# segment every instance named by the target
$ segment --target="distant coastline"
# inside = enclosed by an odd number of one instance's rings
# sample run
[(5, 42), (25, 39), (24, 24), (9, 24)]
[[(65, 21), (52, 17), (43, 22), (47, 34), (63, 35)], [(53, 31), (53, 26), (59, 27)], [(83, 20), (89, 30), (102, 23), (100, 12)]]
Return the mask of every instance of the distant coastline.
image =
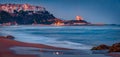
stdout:
[[(70, 24), (58, 25), (50, 24), (52, 25), (40, 24), (26, 24), (29, 26), (120, 26), (120, 24)], [(4, 25), (0, 24), (0, 26), (22, 26), (20, 25)]]
[(39, 6), (35, 6), (28, 4), (0, 4), (0, 18), (1, 16), (0, 20), (0, 24), (4, 26), (15, 25), (28, 25), (32, 24), (30, 25), (34, 24), (33, 25), (37, 24), (50, 25), (55, 25), (57, 26), (66, 25), (64, 26), (69, 25), (88, 25), (92, 23), (88, 22), (85, 20), (80, 16), (76, 16), (76, 19), (74, 20), (63, 20), (56, 17), (48, 11), (43, 7)]

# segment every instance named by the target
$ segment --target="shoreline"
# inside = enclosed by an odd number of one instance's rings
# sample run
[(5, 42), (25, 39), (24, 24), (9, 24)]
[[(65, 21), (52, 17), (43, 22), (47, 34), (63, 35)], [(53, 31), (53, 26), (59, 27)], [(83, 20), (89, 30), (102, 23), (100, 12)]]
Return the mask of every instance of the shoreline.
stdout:
[[(35, 54), (17, 54), (17, 53), (15, 53), (15, 51), (9, 49), (13, 47), (28, 47), (29, 48), (29, 47), (32, 47), (32, 48), (40, 48), (38, 51), (39, 52), (45, 51), (45, 50), (40, 50), (42, 47), (43, 49), (52, 49), (52, 50), (66, 50), (67, 51), (67, 50), (72, 50), (72, 49), (68, 49), (68, 48), (60, 48), (60, 47), (48, 46), (48, 45), (44, 45), (44, 44), (36, 44), (36, 43), (26, 43), (26, 42), (20, 42), (20, 41), (17, 41), (10, 38), (5, 38), (5, 36), (0, 36), (0, 57), (39, 57), (38, 55)], [(80, 55), (80, 56), (85, 56), (86, 57), (88, 56), (89, 57), (93, 56), (93, 57), (96, 57), (96, 55), (98, 56), (104, 56), (107, 57), (108, 56), (108, 57), (110, 56), (110, 57), (119, 57), (120, 56), (120, 53), (117, 54), (117, 53), (108, 53), (108, 54), (102, 54), (102, 55), (99, 55), (99, 54), (92, 54), (91, 55), (89, 54), (89, 55)], [(79, 57), (78, 55), (74, 55)], [(62, 55), (64, 57), (64, 55)], [(23, 50), (24, 51), (24, 50)], [(47, 51), (47, 50), (46, 50)], [(49, 55), (49, 54), (48, 54)], [(46, 55), (47, 56), (47, 55)], [(59, 56), (59, 55), (58, 55)], [(68, 55), (67, 55), (68, 56)], [(95, 55), (95, 56), (94, 55)], [(49, 57), (49, 56), (48, 56)], [(56, 56), (55, 56), (56, 57)], [(74, 56), (73, 57), (74, 57)]]
[[(71, 24), (59, 25), (49, 24), (51, 25), (43, 24), (28, 24), (28, 26), (120, 26), (120, 24)], [(23, 26), (21, 25), (4, 25), (0, 24), (0, 26)]]
[(57, 50), (69, 50), (71, 49), (63, 48), (55, 47), (42, 44), (41, 44), (27, 43), (13, 40), (11, 39), (4, 39), (4, 36), (0, 36), (0, 57), (37, 57), (37, 55), (22, 55), (16, 54), (12, 51), (8, 48), (10, 48), (15, 46), (28, 47), (42, 48), (50, 49)]

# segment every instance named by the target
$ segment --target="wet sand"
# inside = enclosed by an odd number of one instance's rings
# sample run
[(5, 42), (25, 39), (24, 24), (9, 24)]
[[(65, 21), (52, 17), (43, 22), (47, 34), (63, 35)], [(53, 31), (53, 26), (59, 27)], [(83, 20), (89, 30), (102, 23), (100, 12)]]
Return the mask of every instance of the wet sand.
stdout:
[[(61, 55), (55, 55), (49, 54), (50, 51), (50, 53), (53, 52), (51, 50), (67, 50), (65, 51), (71, 50), (73, 49), (62, 48), (50, 46), (41, 44), (28, 43), (17, 41), (10, 39), (6, 39), (2, 36), (0, 36), (0, 57), (42, 57), (40, 56), (45, 57), (120, 57), (120, 53), (116, 54), (118, 53), (111, 53), (106, 55), (102, 54), (95, 54), (81, 55), (76, 55), (68, 54), (70, 55), (65, 54)], [(24, 51), (27, 50), (31, 49), (30, 50), (34, 51), (33, 50), (35, 49), (36, 51), (36, 48), (38, 53), (43, 51), (48, 52), (48, 53), (43, 53), (39, 55), (41, 56), (34, 54), (29, 53), (31, 54), (26, 53), (28, 54), (25, 54), (21, 53), (23, 54), (17, 54), (14, 50), (10, 50), (10, 48), (17, 47), (19, 47), (17, 48), (18, 53), (20, 52), (18, 51), (22, 51), (23, 52), (22, 50), (19, 50), (18, 49), (21, 49), (21, 46), (23, 48), (26, 50), (24, 50)], [(39, 50), (40, 49), (52, 49), (50, 50)], [(26, 48), (26, 47), (30, 49), (28, 49), (25, 49)]]
[(4, 37), (0, 36), (0, 57), (37, 57), (37, 55), (22, 55), (16, 54), (12, 51), (8, 48), (10, 48), (16, 46), (30, 47), (41, 48), (51, 49), (64, 50), (68, 50), (70, 49), (62, 48), (54, 47), (46, 45), (40, 44), (26, 43), (13, 40), (9, 39), (4, 39)]

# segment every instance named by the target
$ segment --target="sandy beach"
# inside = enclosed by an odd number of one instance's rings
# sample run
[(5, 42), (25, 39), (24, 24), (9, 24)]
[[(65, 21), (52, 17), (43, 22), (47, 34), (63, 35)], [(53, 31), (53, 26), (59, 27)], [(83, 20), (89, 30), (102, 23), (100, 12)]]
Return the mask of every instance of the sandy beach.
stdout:
[(5, 38), (1, 36), (0, 39), (0, 57), (38, 57), (35, 55), (19, 55), (14, 53), (10, 50), (8, 49), (11, 47), (18, 46), (25, 47), (29, 47), (42, 48), (51, 49), (64, 50), (68, 50), (65, 48), (61, 48), (49, 46), (41, 44), (40, 44), (26, 43), (13, 40), (9, 39), (3, 39)]
[[(95, 54), (91, 55), (93, 54), (89, 55), (91, 54), (85, 55), (69, 55), (71, 54), (67, 55), (68, 54), (60, 55), (54, 55), (47, 53), (43, 53), (43, 54), (39, 56), (37, 54), (39, 53), (43, 51), (46, 52), (53, 52), (49, 50), (67, 50), (67, 51), (72, 49), (63, 48), (48, 46), (49, 45), (37, 44), (29, 43), (21, 42), (10, 39), (5, 39), (4, 36), (0, 36), (0, 57), (42, 57), (40, 56), (44, 57), (48, 56), (46, 57), (66, 57), (67, 56), (72, 57), (76, 56), (79, 57), (83, 56), (81, 57), (92, 57), (90, 56), (95, 57), (99, 57), (97, 56), (102, 57), (100, 56), (105, 57), (111, 57), (109, 56), (115, 57), (119, 57), (120, 55), (120, 54), (114, 53), (107, 54), (109, 55), (107, 56), (103, 54)], [(47, 50), (40, 50), (40, 48), (43, 49), (41, 48), (45, 49), (49, 49)], [(26, 51), (28, 50), (37, 50), (35, 51)], [(17, 54), (15, 51), (12, 51), (15, 50), (17, 50)], [(11, 48), (14, 49), (12, 50), (9, 49)], [(38, 53), (36, 54), (34, 53)], [(25, 53), (22, 53), (23, 52)]]

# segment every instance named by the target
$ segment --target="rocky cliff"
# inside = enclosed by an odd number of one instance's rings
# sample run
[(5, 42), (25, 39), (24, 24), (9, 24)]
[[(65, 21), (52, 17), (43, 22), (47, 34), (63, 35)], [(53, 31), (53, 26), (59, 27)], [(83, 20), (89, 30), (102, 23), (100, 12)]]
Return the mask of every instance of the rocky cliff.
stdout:
[(23, 24), (51, 24), (57, 21), (61, 21), (62, 20), (58, 19), (55, 17), (43, 7), (39, 6), (34, 6), (27, 4), (0, 4), (0, 23), (3, 24), (11, 25), (18, 24), (22, 25)]

